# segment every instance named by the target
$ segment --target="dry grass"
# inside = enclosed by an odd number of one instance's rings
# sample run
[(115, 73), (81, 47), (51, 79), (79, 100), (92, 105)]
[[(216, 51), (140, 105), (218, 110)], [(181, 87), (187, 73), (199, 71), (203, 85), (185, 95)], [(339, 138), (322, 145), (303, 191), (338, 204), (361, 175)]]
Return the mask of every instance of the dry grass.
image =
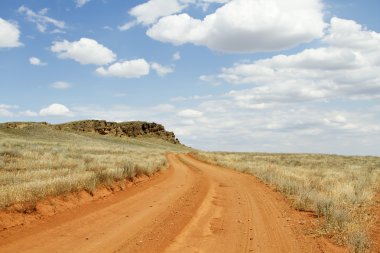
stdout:
[(368, 237), (368, 228), (372, 218), (368, 210), (379, 183), (380, 173), (380, 157), (355, 157), (328, 155), (296, 154), (271, 154), (249, 153), (204, 153), (196, 153), (197, 158), (213, 163), (240, 171), (253, 174), (264, 182), (274, 185), (277, 189), (291, 198), (296, 209), (312, 211), (320, 218), (321, 224), (318, 228), (318, 232), (333, 237), (338, 243), (349, 245), (354, 252), (364, 252), (370, 247), (370, 241)]
[(116, 180), (131, 179), (140, 174), (151, 175), (161, 169), (166, 167), (165, 153), (169, 151), (180, 151), (187, 150), (183, 146), (171, 144), (161, 140), (153, 139), (136, 139), (100, 136), (95, 134), (79, 134), (53, 130), (43, 126), (33, 126), (22, 129), (8, 129), (0, 125), (0, 209), (16, 203), (25, 202), (33, 202), (47, 196), (54, 196), (84, 189), (90, 192), (100, 185), (108, 185)]

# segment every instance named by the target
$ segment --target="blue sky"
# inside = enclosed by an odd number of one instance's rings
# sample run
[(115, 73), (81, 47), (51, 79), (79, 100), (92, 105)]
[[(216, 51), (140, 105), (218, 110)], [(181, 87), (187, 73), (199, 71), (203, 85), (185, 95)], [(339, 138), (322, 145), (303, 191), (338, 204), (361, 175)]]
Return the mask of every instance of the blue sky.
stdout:
[(60, 0), (52, 1), (30, 0), (26, 1), (4, 0), (0, 4), (0, 121), (46, 121), (54, 123), (85, 119), (103, 119), (111, 121), (145, 120), (162, 123), (176, 134), (184, 144), (206, 150), (327, 153), (369, 155), (380, 155), (380, 32), (379, 1), (315, 0), (160, 0), (138, 1), (103, 0)]

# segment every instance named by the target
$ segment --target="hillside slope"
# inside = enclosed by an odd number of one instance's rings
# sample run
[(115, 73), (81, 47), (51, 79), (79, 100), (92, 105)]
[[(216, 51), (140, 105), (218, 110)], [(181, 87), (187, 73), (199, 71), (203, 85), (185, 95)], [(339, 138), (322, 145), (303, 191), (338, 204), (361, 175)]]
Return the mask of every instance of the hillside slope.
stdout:
[(119, 123), (113, 122), (108, 122), (104, 120), (84, 120), (82, 121), (77, 121), (54, 125), (43, 122), (38, 123), (32, 122), (12, 122), (3, 124), (6, 128), (21, 129), (27, 127), (39, 125), (49, 127), (53, 129), (59, 130), (72, 131), (92, 133), (97, 133), (101, 135), (108, 135), (120, 137), (152, 137), (159, 138), (165, 140), (174, 144), (180, 144), (179, 140), (175, 136), (173, 132), (166, 131), (163, 125), (152, 122), (153, 123), (139, 121), (123, 122)]
[[(57, 125), (52, 125), (45, 123), (10, 123), (0, 124), (0, 209), (21, 202), (33, 202), (47, 196), (54, 196), (76, 191), (85, 190), (90, 192), (100, 185), (108, 185), (117, 180), (128, 180), (142, 174), (151, 175), (162, 168), (166, 167), (165, 153), (170, 152), (182, 152), (190, 150), (176, 141), (174, 134), (165, 131), (160, 124), (138, 122), (117, 124), (100, 121), (83, 121)], [(133, 139), (129, 135), (139, 137)], [(119, 128), (123, 133), (117, 132)]]

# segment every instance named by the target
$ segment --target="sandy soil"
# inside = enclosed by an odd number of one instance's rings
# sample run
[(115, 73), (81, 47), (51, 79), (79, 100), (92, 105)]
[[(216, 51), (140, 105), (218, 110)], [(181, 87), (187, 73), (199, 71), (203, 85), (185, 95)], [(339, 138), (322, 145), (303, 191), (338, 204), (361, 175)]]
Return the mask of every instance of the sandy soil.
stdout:
[(25, 226), (20, 226), (0, 232), (0, 252), (66, 252), (205, 252), (209, 253), (258, 252), (262, 253), (277, 252), (347, 252), (323, 239), (317, 238), (310, 231), (315, 221), (310, 214), (293, 211), (283, 196), (257, 180), (252, 176), (221, 168), (198, 161), (187, 155), (172, 155), (168, 156), (170, 164), (169, 170), (162, 175), (110, 196), (74, 208)]
[(372, 211), (375, 215), (375, 220), (371, 229), (372, 247), (372, 252), (380, 252), (380, 193), (376, 193), (378, 194), (375, 197), (375, 203)]

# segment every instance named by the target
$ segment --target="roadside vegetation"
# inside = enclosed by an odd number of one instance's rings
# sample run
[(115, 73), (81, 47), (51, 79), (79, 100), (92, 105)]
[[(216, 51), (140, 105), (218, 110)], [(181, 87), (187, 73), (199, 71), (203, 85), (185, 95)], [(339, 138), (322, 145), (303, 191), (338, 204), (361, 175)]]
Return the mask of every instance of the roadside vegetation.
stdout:
[(276, 154), (254, 153), (211, 153), (201, 152), (194, 154), (198, 159), (254, 175), (264, 182), (275, 186), (277, 190), (288, 196), (293, 202), (294, 208), (304, 211), (312, 211), (320, 220), (320, 225), (317, 229), (317, 233), (332, 237), (336, 242), (350, 246), (353, 252), (364, 252), (370, 248), (371, 241), (368, 236), (368, 230), (373, 218), (368, 210), (375, 194), (378, 190), (380, 179), (380, 157), (365, 157), (307, 154)]
[(134, 138), (103, 136), (96, 134), (84, 134), (55, 130), (45, 126), (36, 124), (20, 129), (10, 129), (0, 124), (0, 209), (16, 203), (33, 202), (48, 196), (55, 196), (76, 191), (85, 190), (91, 193), (95, 188), (101, 185), (111, 185), (115, 180), (130, 179), (143, 174), (149, 176), (161, 169), (166, 168), (166, 152), (172, 151), (180, 152), (188, 149), (178, 144), (172, 144), (166, 141), (154, 138)]

